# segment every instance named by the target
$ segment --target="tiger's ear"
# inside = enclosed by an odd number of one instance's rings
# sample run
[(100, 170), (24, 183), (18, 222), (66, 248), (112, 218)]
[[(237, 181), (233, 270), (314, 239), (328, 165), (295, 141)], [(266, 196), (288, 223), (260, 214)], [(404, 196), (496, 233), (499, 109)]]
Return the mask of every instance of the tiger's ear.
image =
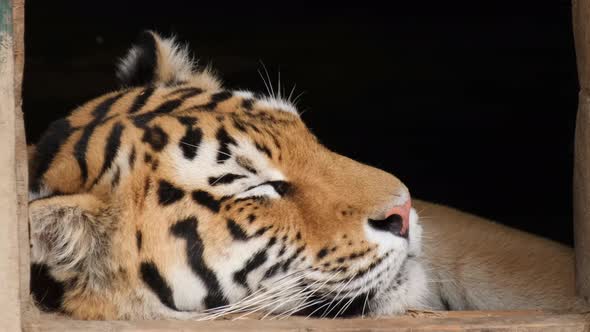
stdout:
[(91, 194), (76, 194), (72, 195), (61, 195), (38, 199), (29, 203), (29, 217), (32, 263), (47, 265), (55, 276), (62, 280), (66, 280), (71, 278), (82, 271), (88, 275), (84, 276), (90, 281), (98, 281), (106, 277), (109, 272), (108, 262), (112, 236), (117, 227), (117, 217), (107, 205)]
[(160, 85), (170, 86), (189, 83), (200, 86), (205, 90), (217, 90), (221, 88), (221, 83), (212, 73), (210, 69), (196, 70), (194, 60), (189, 54), (187, 46), (177, 43), (174, 38), (164, 38), (152, 31), (143, 31), (137, 41), (120, 61), (118, 65), (117, 76), (121, 83), (125, 86)]

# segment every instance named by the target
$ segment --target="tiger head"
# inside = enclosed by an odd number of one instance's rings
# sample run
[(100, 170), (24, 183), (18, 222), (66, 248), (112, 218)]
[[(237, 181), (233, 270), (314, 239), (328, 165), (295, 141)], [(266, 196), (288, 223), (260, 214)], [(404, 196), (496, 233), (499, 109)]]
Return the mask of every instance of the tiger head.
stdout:
[(54, 122), (30, 152), (30, 223), (32, 250), (32, 295), (41, 308), (60, 311), (81, 319), (116, 319), (218, 317), (233, 313), (259, 313), (288, 316), (293, 314), (326, 317), (399, 313), (422, 300), (426, 282), (419, 260), (421, 230), (406, 186), (394, 176), (325, 149), (302, 121), (295, 106), (287, 100), (224, 88), (210, 70), (196, 70), (185, 47), (147, 31), (120, 62), (118, 75), (126, 87), (83, 104), (68, 117)]

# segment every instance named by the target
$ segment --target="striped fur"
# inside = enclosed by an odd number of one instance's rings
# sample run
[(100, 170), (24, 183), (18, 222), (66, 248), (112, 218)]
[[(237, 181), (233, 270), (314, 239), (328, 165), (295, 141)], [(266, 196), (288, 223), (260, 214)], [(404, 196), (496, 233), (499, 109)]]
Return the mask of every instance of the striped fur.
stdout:
[(420, 256), (421, 230), (415, 210), (411, 213), (409, 240), (371, 227), (367, 220), (384, 218), (385, 212), (409, 194), (407, 188), (392, 175), (338, 155), (321, 146), (299, 118), (295, 106), (285, 100), (224, 89), (210, 70), (197, 69), (185, 48), (152, 32), (146, 32), (121, 61), (119, 75), (124, 88), (91, 100), (73, 111), (68, 117), (53, 122), (37, 144), (29, 150), (31, 185), (30, 215), (33, 271), (32, 276), (33, 296), (42, 308), (63, 312), (81, 319), (217, 318), (232, 313), (261, 312), (280, 315), (303, 314), (323, 317), (399, 313), (411, 308), (436, 308), (441, 302), (430, 285)]

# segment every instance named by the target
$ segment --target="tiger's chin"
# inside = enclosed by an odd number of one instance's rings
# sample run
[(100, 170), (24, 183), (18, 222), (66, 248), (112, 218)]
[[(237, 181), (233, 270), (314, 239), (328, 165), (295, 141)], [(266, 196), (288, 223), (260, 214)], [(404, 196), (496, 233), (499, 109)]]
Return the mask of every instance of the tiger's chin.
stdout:
[(379, 316), (401, 314), (405, 313), (409, 309), (417, 309), (426, 307), (428, 302), (427, 296), (429, 295), (426, 273), (418, 258), (414, 257), (408, 257), (398, 275), (392, 279), (390, 284), (382, 290), (378, 292), (370, 303), (370, 309), (369, 311), (371, 316)]
[[(394, 250), (389, 258), (391, 263), (384, 265), (382, 273), (378, 273), (378, 280), (367, 280), (366, 284), (376, 285), (358, 292), (347, 291), (345, 286), (339, 293), (347, 295), (333, 298), (308, 299), (302, 310), (297, 311), (295, 315), (319, 318), (380, 316), (402, 314), (411, 309), (429, 308), (429, 295), (428, 280), (426, 272), (421, 261), (421, 248), (422, 228), (418, 222), (418, 216), (413, 208), (410, 215), (410, 232), (407, 245), (403, 250)], [(310, 301), (314, 305), (309, 305)]]

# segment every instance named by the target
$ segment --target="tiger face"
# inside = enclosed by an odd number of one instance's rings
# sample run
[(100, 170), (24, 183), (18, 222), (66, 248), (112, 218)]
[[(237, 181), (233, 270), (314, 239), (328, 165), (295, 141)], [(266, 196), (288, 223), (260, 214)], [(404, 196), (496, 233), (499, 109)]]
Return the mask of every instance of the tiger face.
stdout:
[(60, 311), (81, 319), (215, 318), (234, 313), (263, 313), (267, 315), (302, 315), (326, 317), (399, 313), (423, 300), (426, 281), (419, 260), (421, 231), (407, 188), (393, 175), (359, 163), (324, 148), (301, 120), (294, 105), (283, 99), (224, 89), (209, 70), (194, 70), (185, 48), (148, 31), (120, 63), (119, 77), (128, 87), (93, 100), (75, 110), (69, 117), (54, 122), (30, 153), (31, 192), (30, 213), (32, 252), (32, 294), (41, 308)]

